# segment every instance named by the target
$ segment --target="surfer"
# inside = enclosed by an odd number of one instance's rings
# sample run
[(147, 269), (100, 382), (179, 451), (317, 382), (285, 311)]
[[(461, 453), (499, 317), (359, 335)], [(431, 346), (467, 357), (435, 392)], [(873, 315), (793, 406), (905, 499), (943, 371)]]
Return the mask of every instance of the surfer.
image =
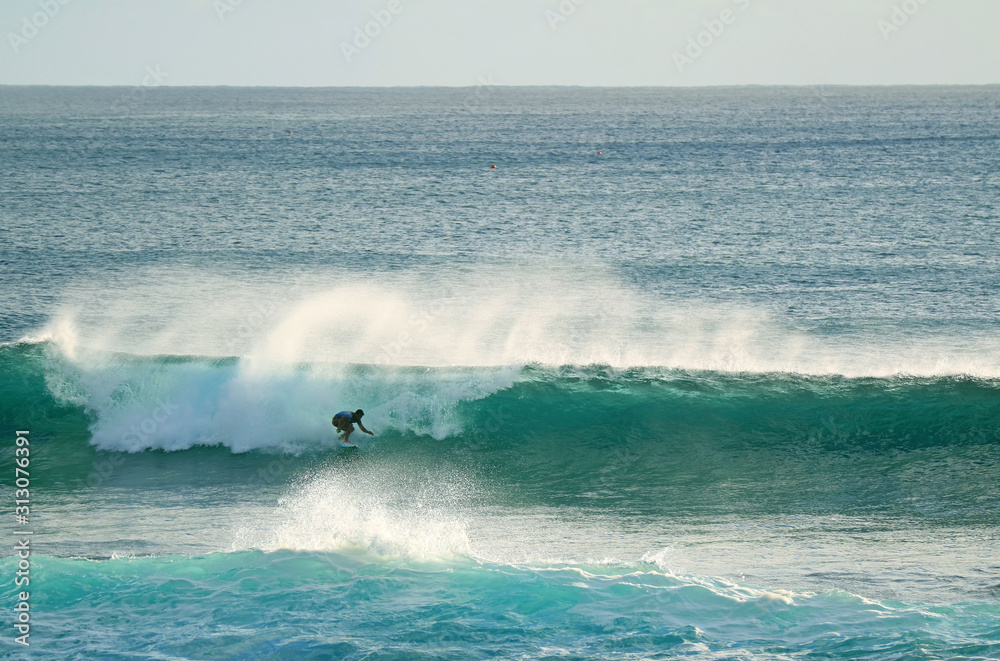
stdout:
[(354, 412), (346, 411), (341, 411), (333, 416), (332, 423), (337, 430), (339, 435), (341, 433), (345, 435), (341, 443), (343, 446), (353, 446), (348, 439), (354, 430), (354, 422), (358, 425), (362, 431), (370, 435), (374, 435), (373, 432), (365, 428), (361, 421), (361, 419), (364, 414), (363, 409), (359, 409)]

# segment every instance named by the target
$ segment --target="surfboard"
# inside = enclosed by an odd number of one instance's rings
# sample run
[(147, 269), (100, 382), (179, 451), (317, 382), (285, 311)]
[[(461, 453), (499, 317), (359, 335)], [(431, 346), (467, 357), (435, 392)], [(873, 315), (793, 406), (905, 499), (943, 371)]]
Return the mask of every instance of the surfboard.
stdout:
[(337, 442), (340, 447), (347, 448), (356, 448), (359, 447), (352, 443), (346, 442), (346, 444), (343, 440)]

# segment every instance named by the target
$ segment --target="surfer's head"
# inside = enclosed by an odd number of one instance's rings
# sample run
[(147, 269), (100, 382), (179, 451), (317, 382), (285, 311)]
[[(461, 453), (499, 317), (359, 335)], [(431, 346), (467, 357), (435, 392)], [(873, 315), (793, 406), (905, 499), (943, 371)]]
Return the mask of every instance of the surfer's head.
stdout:
[(364, 411), (361, 409), (355, 410), (354, 417), (356, 419), (360, 418), (364, 415)]

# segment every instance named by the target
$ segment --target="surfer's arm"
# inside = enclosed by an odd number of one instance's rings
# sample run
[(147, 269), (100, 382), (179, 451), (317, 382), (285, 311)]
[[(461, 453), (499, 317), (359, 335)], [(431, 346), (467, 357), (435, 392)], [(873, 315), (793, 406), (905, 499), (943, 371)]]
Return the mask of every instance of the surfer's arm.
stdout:
[(374, 435), (374, 433), (364, 427), (364, 425), (359, 421), (358, 420), (357, 424), (360, 429), (364, 432), (370, 435)]

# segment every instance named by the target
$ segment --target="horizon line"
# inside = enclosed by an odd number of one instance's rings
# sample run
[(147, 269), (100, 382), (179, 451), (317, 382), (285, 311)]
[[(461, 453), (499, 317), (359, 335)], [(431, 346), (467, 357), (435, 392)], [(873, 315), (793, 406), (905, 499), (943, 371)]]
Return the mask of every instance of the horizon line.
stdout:
[(476, 85), (262, 85), (199, 84), (187, 85), (160, 84), (156, 85), (100, 84), (4, 83), (0, 83), (0, 87), (66, 88), (130, 88), (141, 87), (145, 89), (169, 88), (176, 89), (204, 88), (209, 89), (223, 88), (240, 89), (466, 89), (483, 87), (510, 88), (610, 89), (720, 89), (743, 88), (813, 88), (817, 87), (838, 88), (959, 87), (1000, 87), (1000, 81), (989, 83), (898, 83), (876, 84), (850, 83), (756, 83), (705, 85), (581, 85), (559, 84), (519, 84), (481, 83)]

